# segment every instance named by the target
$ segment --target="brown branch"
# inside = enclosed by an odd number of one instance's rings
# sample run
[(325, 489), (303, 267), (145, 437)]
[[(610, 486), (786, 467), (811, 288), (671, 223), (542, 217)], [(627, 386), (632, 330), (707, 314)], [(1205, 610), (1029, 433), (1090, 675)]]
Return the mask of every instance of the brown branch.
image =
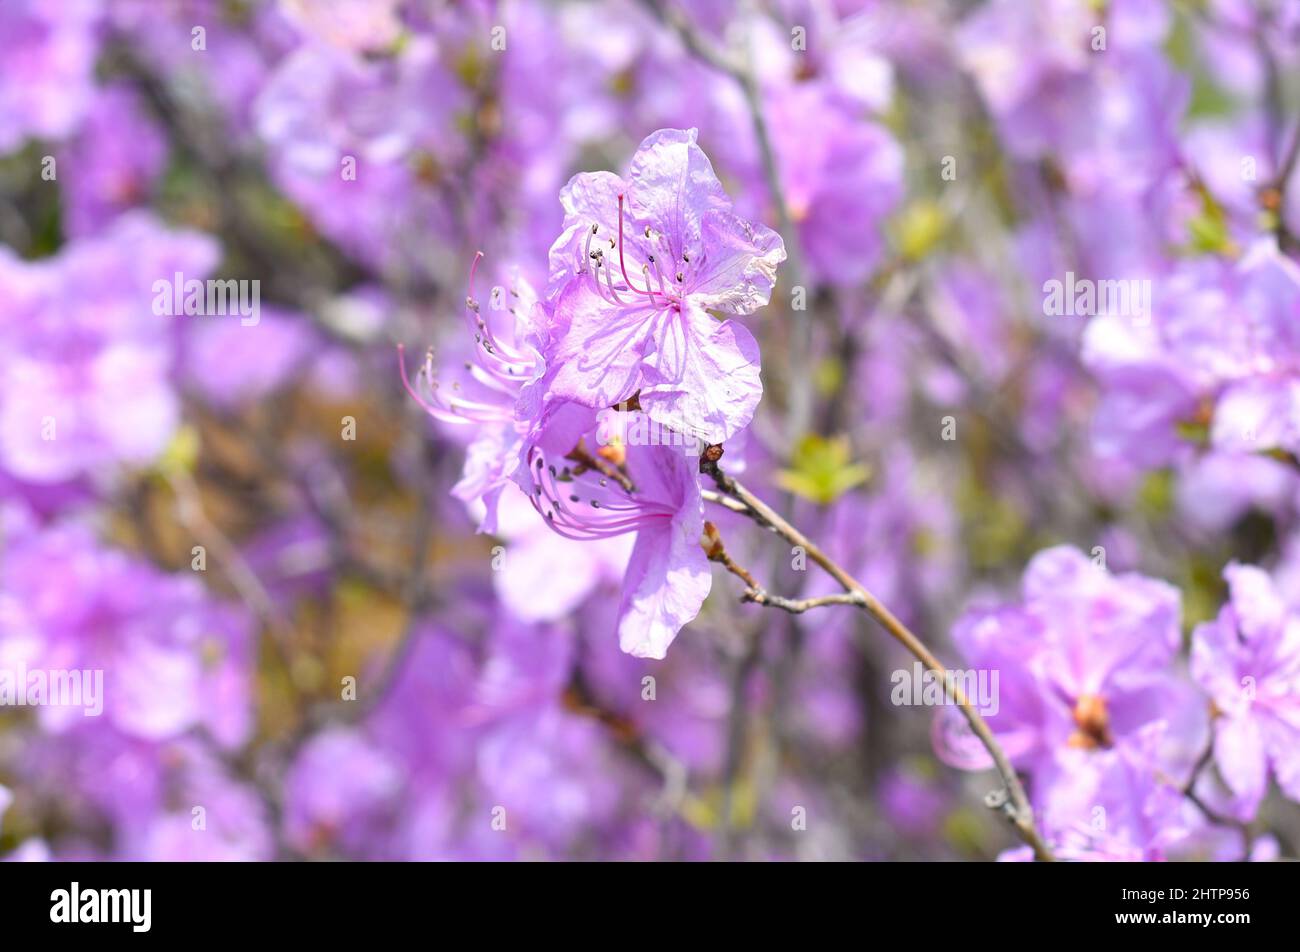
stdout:
[(849, 605), (862, 608), (866, 605), (857, 593), (835, 594), (811, 598), (795, 599), (774, 595), (760, 589), (750, 589), (743, 594), (741, 601), (776, 608), (794, 614), (800, 614), (819, 607), (834, 605)]
[[(642, 0), (645, 7), (662, 23), (673, 31), (692, 56), (735, 81), (741, 90), (750, 119), (765, 181), (773, 204), (778, 231), (782, 237), (786, 253), (785, 271), (793, 287), (808, 287), (799, 237), (781, 179), (776, 153), (763, 107), (760, 85), (750, 57), (739, 57), (731, 50), (723, 49), (695, 28), (683, 12), (664, 0)], [(811, 423), (813, 397), (810, 374), (798, 373), (790, 392), (791, 432), (800, 433)], [(800, 321), (795, 324), (790, 340), (790, 367), (799, 368), (806, 366), (812, 345), (812, 321)]]
[[(1212, 825), (1234, 830), (1242, 836), (1244, 854), (1241, 861), (1249, 861), (1254, 843), (1254, 832), (1250, 823), (1226, 816), (1213, 809), (1195, 792), (1195, 787), (1202, 773), (1214, 763), (1214, 743), (1213, 724), (1211, 724), (1211, 733), (1209, 742), (1193, 767), (1185, 784), (1180, 788), (1183, 795), (1206, 819)], [(1212, 720), (1214, 715), (1212, 706)]]
[(1051, 850), (1035, 826), (1032, 808), (1013, 766), (985, 721), (969, 701), (954, 679), (947, 676), (947, 670), (911, 630), (857, 580), (768, 505), (719, 468), (716, 462), (702, 459), (700, 471), (713, 479), (720, 493), (744, 505), (756, 521), (769, 527), (793, 546), (801, 547), (810, 559), (830, 575), (858, 605), (929, 669), (940, 675), (949, 698), (959, 706), (971, 729), (989, 753), (1006, 789), (992, 793), (987, 801), (990, 806), (1004, 813), (1021, 839), (1031, 847), (1037, 859), (1045, 861), (1055, 860)]

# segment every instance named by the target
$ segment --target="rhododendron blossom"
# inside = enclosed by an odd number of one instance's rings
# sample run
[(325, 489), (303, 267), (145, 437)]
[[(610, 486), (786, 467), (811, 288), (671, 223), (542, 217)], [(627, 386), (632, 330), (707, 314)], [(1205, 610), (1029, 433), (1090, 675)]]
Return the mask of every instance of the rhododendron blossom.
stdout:
[(729, 316), (746, 316), (768, 303), (779, 263), (785, 259), (784, 243), (775, 232), (737, 217), (693, 131), (663, 130), (645, 138), (634, 157), (626, 180), (611, 173), (581, 173), (562, 191), (566, 227), (550, 252), (551, 293), (554, 299), (554, 341), (548, 352), (548, 388), (555, 396), (601, 409), (639, 396), (640, 406), (654, 419), (714, 444), (735, 435), (752, 417), (761, 394), (758, 347), (750, 331), (733, 320), (716, 321), (711, 310)]
[(1255, 566), (1231, 565), (1224, 571), (1232, 597), (1214, 620), (1196, 627), (1192, 655), (1192, 674), (1214, 702), (1214, 756), (1224, 781), (1241, 802), (1238, 810), (1246, 817), (1254, 816), (1265, 794), (1270, 773), (1289, 798), (1300, 800), (1300, 610), (1285, 601), (1268, 575)]
[(569, 403), (552, 404), (536, 431), (531, 435), (518, 481), (539, 513), (556, 533), (573, 540), (596, 540), (636, 533), (623, 584), (617, 619), (619, 643), (623, 650), (638, 657), (662, 658), (681, 627), (696, 616), (713, 582), (700, 541), (703, 530), (703, 507), (695, 459), (674, 446), (596, 445), (596, 414), (588, 408)]

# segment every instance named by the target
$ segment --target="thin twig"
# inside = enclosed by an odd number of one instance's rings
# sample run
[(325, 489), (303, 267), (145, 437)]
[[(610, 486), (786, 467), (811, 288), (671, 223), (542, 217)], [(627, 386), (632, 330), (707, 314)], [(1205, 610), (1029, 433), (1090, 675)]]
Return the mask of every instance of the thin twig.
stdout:
[(865, 604), (861, 596), (856, 593), (835, 594), (801, 599), (793, 599), (771, 594), (761, 589), (749, 589), (741, 596), (744, 602), (776, 608), (792, 614), (800, 614), (819, 607), (835, 605), (848, 605), (864, 608)]
[(197, 484), (188, 472), (177, 469), (166, 471), (165, 478), (175, 495), (177, 513), (180, 523), (192, 532), (202, 546), (212, 551), (241, 600), (266, 627), (280, 663), (291, 678), (293, 669), (290, 650), (291, 626), (258, 576), (248, 564), (240, 550), (206, 513)]
[[(808, 288), (798, 234), (781, 179), (775, 150), (762, 104), (761, 90), (753, 65), (753, 56), (737, 57), (729, 50), (722, 49), (695, 28), (681, 11), (662, 0), (642, 0), (643, 4), (665, 25), (673, 30), (689, 53), (704, 63), (734, 80), (740, 88), (749, 114), (766, 186), (775, 212), (777, 229), (782, 237), (786, 253), (784, 271), (793, 287)], [(812, 347), (813, 321), (796, 321), (790, 340), (790, 366), (796, 370), (789, 395), (790, 434), (801, 434), (812, 424), (812, 375), (802, 372)]]
[(756, 520), (770, 527), (792, 545), (800, 547), (808, 557), (831, 576), (848, 593), (857, 597), (856, 604), (872, 617), (896, 640), (931, 670), (939, 674), (949, 697), (961, 710), (973, 732), (989, 753), (1005, 787), (1005, 791), (997, 791), (989, 800), (990, 805), (1001, 809), (1019, 835), (1032, 849), (1037, 859), (1051, 862), (1055, 857), (1035, 826), (1032, 808), (1013, 766), (985, 721), (969, 701), (954, 679), (947, 676), (947, 670), (913, 632), (858, 581), (774, 510), (733, 478), (725, 474), (713, 460), (701, 459), (701, 472), (711, 477), (721, 493), (745, 505)]
[(1213, 825), (1234, 830), (1242, 836), (1243, 850), (1242, 862), (1249, 861), (1254, 842), (1254, 833), (1249, 823), (1222, 814), (1210, 807), (1195, 791), (1195, 787), (1204, 770), (1212, 764), (1214, 759), (1214, 742), (1213, 727), (1211, 727), (1210, 741), (1194, 765), (1187, 781), (1181, 788), (1182, 795)]

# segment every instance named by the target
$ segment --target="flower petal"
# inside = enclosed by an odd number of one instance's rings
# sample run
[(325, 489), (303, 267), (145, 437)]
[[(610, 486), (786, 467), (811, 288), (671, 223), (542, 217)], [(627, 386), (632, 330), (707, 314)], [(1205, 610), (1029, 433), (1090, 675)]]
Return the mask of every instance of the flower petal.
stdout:
[(1252, 816), (1266, 792), (1267, 765), (1263, 740), (1258, 719), (1250, 716), (1221, 718), (1216, 723), (1215, 758), (1224, 780), (1235, 796), (1242, 800), (1244, 811)]
[(763, 225), (753, 225), (728, 211), (713, 210), (706, 213), (701, 220), (702, 258), (689, 291), (692, 301), (702, 307), (740, 315), (751, 313), (767, 304), (776, 278), (777, 266), (787, 258), (783, 242), (779, 234)]
[(703, 528), (702, 502), (693, 460), (672, 447), (652, 447), (637, 455), (643, 462), (638, 479), (650, 482), (653, 468), (653, 482), (672, 489), (682, 503), (676, 516), (639, 530), (628, 565), (619, 612), (620, 649), (634, 656), (662, 659), (679, 629), (695, 618), (711, 588), (712, 579), (709, 564), (699, 543)]
[(632, 160), (628, 200), (637, 219), (652, 222), (664, 231), (674, 260), (679, 260), (683, 253), (699, 246), (702, 216), (711, 209), (730, 210), (731, 204), (714, 172), (709, 159), (696, 143), (697, 130), (664, 129), (653, 133), (642, 142)]
[(762, 393), (759, 349), (748, 329), (733, 321), (717, 322), (701, 309), (688, 304), (687, 308), (658, 324), (654, 351), (646, 357), (645, 383), (641, 390), (640, 404), (654, 420), (710, 443), (721, 443), (749, 424)]
[(557, 301), (555, 311), (556, 335), (547, 360), (551, 369), (550, 391), (553, 397), (572, 400), (593, 408), (607, 408), (631, 397), (639, 387), (642, 373), (642, 362), (661, 309), (648, 305), (620, 306), (610, 302), (596, 292), (593, 279), (583, 278), (571, 282)]
[(549, 293), (554, 294), (585, 265), (583, 256), (592, 225), (599, 227), (593, 238), (593, 247), (608, 247), (608, 240), (618, 235), (619, 195), (627, 191), (627, 183), (614, 173), (601, 171), (574, 175), (561, 191), (560, 199), (565, 215), (562, 232), (552, 245), (549, 254)]

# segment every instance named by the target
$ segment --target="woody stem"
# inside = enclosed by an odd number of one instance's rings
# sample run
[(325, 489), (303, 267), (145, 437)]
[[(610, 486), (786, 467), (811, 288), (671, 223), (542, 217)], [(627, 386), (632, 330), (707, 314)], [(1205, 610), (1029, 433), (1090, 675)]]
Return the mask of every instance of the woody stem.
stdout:
[[(808, 557), (836, 581), (859, 607), (878, 622), (888, 633), (929, 669), (939, 675), (949, 699), (960, 708), (972, 731), (989, 753), (1004, 785), (1005, 795), (999, 792), (989, 799), (990, 805), (1002, 810), (1021, 839), (1031, 847), (1037, 860), (1050, 861), (1056, 859), (1035, 825), (1032, 808), (1022, 785), (1009, 759), (983, 718), (971, 703), (955, 679), (947, 676), (948, 671), (919, 638), (863, 585), (773, 509), (733, 478), (725, 474), (715, 461), (702, 460), (700, 470), (713, 479), (721, 496), (742, 504), (750, 518), (774, 531), (792, 545), (800, 547)], [(785, 608), (766, 599), (749, 599), (755, 602)]]

